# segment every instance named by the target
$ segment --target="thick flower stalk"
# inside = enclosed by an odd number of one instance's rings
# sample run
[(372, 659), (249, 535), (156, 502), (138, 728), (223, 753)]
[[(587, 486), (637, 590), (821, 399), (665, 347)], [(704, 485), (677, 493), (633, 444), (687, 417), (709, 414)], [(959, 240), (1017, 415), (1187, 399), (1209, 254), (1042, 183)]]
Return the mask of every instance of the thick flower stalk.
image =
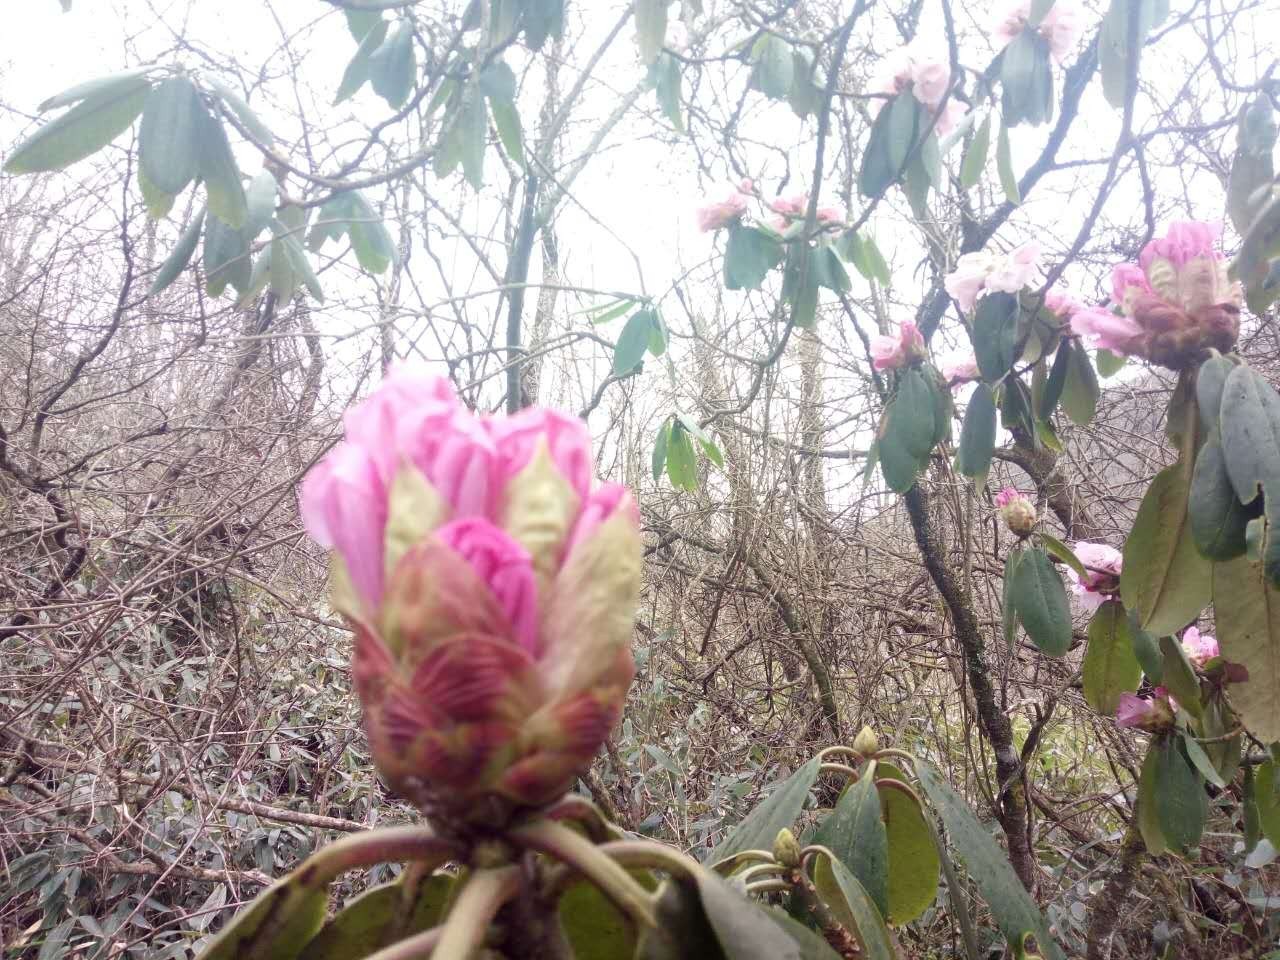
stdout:
[(304, 479), (301, 502), (307, 530), (332, 553), (333, 603), (356, 631), (353, 674), (374, 761), (390, 785), (425, 810), (451, 821), (499, 820), (514, 809), (555, 801), (587, 765), (619, 718), (634, 669), (629, 643), (642, 566), (637, 510), (624, 486), (593, 484), (590, 439), (583, 421), (553, 411), (533, 408), (510, 417), (478, 417), (461, 407), (445, 380), (399, 368), (345, 417), (346, 438)]
[(1219, 225), (1196, 221), (1173, 222), (1165, 235), (1148, 243), (1141, 251), (1138, 264), (1118, 264), (1112, 271), (1112, 309), (1094, 308), (1073, 314), (1071, 321), (1072, 331), (1115, 353), (1139, 357), (1174, 370), (1185, 369), (1202, 361), (1210, 348), (1225, 352), (1231, 350), (1237, 340), (1242, 293), (1238, 283), (1229, 279), (1226, 258), (1215, 248), (1222, 229)]

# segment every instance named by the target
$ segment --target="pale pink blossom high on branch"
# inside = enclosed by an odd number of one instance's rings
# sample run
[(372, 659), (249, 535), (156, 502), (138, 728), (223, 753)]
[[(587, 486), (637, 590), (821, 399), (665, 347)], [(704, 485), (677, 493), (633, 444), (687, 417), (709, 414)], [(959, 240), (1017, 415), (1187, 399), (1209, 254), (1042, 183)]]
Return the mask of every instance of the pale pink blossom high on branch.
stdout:
[(1077, 542), (1072, 547), (1074, 553), (1086, 570), (1087, 576), (1083, 578), (1071, 567), (1067, 567), (1067, 575), (1071, 582), (1072, 589), (1080, 606), (1086, 610), (1095, 610), (1106, 600), (1118, 593), (1123, 557), (1121, 552), (1105, 544), (1086, 542)]
[(939, 370), (949, 387), (954, 388), (966, 383), (980, 379), (980, 373), (976, 360), (972, 354), (958, 353), (947, 356), (938, 362)]
[[(945, 51), (929, 49), (919, 42), (915, 41), (894, 51), (882, 59), (869, 81), (868, 88), (870, 92), (893, 97), (909, 90), (918, 101), (938, 117), (934, 130), (940, 137), (950, 132), (965, 112), (965, 106), (954, 98), (947, 99), (945, 108), (942, 104), (949, 88), (951, 79), (949, 61)], [(874, 98), (869, 108), (876, 115), (887, 101), (881, 98)]]
[(346, 414), (346, 438), (303, 480), (301, 510), (310, 535), (332, 551), (333, 603), (356, 631), (353, 674), (374, 761), (391, 786), (422, 807), (458, 818), (551, 801), (567, 790), (618, 720), (634, 670), (629, 643), (642, 563), (636, 506), (625, 486), (594, 483), (589, 433), (580, 419), (551, 410), (529, 409), (510, 417), (477, 417), (459, 404), (446, 381), (404, 368), (393, 370), (373, 394)]
[[(1062, 63), (1068, 54), (1076, 47), (1081, 31), (1081, 11), (1075, 0), (1056, 0), (1036, 29), (1038, 34), (1048, 43), (1050, 53), (1055, 62)], [(998, 48), (1005, 47), (1027, 28), (1033, 0), (1007, 0), (998, 5), (994, 13), (992, 33), (993, 41)]]
[(1028, 241), (1006, 254), (994, 254), (982, 251), (960, 255), (953, 271), (944, 278), (944, 286), (950, 296), (957, 301), (963, 312), (971, 312), (982, 295), (991, 291), (1016, 293), (1030, 285), (1040, 276), (1042, 251), (1039, 242)]
[(914, 323), (909, 320), (901, 324), (896, 335), (872, 335), (870, 339), (870, 350), (873, 362), (873, 367), (877, 370), (896, 369), (905, 366), (914, 360), (924, 356), (924, 338)]
[(1181, 645), (1189, 660), (1198, 667), (1202, 667), (1209, 661), (1218, 656), (1220, 652), (1218, 642), (1214, 636), (1202, 633), (1197, 627), (1191, 626), (1185, 630), (1181, 639)]
[(726, 227), (741, 218), (747, 210), (750, 197), (738, 189), (732, 189), (723, 199), (709, 202), (697, 209), (696, 216), (699, 229), (703, 232), (708, 232)]
[(1072, 316), (1073, 331), (1097, 345), (1121, 354), (1139, 357), (1177, 371), (1199, 363), (1211, 348), (1225, 352), (1232, 349), (1238, 335), (1242, 293), (1239, 283), (1230, 279), (1226, 259), (1216, 247), (1222, 230), (1219, 224), (1197, 221), (1173, 222), (1164, 235), (1149, 242), (1140, 253), (1137, 264), (1121, 263), (1112, 270), (1112, 308), (1092, 308)]

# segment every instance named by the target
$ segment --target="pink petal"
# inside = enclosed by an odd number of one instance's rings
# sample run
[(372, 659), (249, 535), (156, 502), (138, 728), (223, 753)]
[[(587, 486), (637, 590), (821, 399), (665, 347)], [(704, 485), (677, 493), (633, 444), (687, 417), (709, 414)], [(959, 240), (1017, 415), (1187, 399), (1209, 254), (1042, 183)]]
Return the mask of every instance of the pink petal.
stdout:
[(387, 516), (387, 493), (376, 462), (367, 450), (349, 441), (337, 445), (304, 479), (300, 497), (300, 507), (305, 526), (313, 538), (324, 547), (334, 549), (342, 558), (349, 576), (361, 598), (372, 609), (376, 609), (381, 597), (383, 585), (383, 541)]
[(478, 517), (468, 517), (447, 523), (436, 532), (439, 539), (466, 560), (476, 574), (489, 588), (505, 615), (518, 644), (532, 656), (537, 656), (539, 645), (539, 622), (537, 586), (529, 553), (504, 531), (486, 519)]

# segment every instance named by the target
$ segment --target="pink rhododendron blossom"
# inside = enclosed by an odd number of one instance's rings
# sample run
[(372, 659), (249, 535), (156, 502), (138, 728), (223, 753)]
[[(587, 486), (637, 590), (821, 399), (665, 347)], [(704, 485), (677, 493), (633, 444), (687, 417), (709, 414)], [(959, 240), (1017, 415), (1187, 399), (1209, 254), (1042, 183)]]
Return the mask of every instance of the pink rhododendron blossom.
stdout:
[[(1049, 45), (1051, 56), (1060, 64), (1075, 46), (1080, 34), (1080, 8), (1073, 0), (1056, 0), (1037, 27), (1037, 31)], [(997, 46), (1005, 47), (1027, 28), (1032, 4), (1031, 0), (1005, 0), (996, 10), (992, 34)]]
[(1127, 692), (1120, 695), (1116, 712), (1117, 724), (1122, 727), (1138, 728), (1152, 732), (1163, 730), (1172, 725), (1175, 715), (1176, 703), (1164, 687), (1156, 687), (1150, 699), (1144, 699)]
[(1096, 337), (1099, 345), (1123, 354), (1137, 356), (1177, 371), (1199, 364), (1212, 348), (1226, 353), (1234, 346), (1238, 333), (1242, 293), (1239, 283), (1230, 279), (1226, 259), (1215, 247), (1222, 231), (1220, 224), (1195, 221), (1181, 221), (1171, 224), (1164, 235), (1149, 242), (1140, 253), (1137, 264), (1125, 263), (1114, 266), (1112, 277), (1112, 304), (1128, 323), (1122, 324), (1108, 317), (1106, 310), (1092, 310), (1080, 322), (1079, 334)]
[(802, 192), (786, 197), (777, 197), (768, 204), (770, 209), (776, 213), (785, 216), (798, 217), (804, 215), (808, 202), (808, 196)]
[(1122, 354), (1127, 353), (1130, 344), (1143, 336), (1143, 329), (1132, 319), (1103, 308), (1091, 307), (1072, 314), (1070, 320), (1071, 329), (1074, 334), (1090, 341), (1093, 346)]
[(1123, 558), (1121, 552), (1107, 545), (1088, 542), (1076, 542), (1072, 549), (1081, 563), (1086, 569), (1088, 576), (1082, 579), (1074, 569), (1067, 567), (1067, 574), (1072, 583), (1072, 589), (1081, 607), (1087, 610), (1095, 610), (1105, 601), (1118, 592)]
[[(807, 215), (810, 197), (802, 192), (786, 197), (778, 197), (769, 203), (769, 208), (780, 216), (770, 222), (777, 232), (785, 232), (792, 221), (802, 220)], [(841, 208), (831, 205), (818, 207), (815, 213), (815, 220), (820, 225), (827, 226), (844, 222), (844, 212)]]
[(955, 299), (965, 313), (972, 312), (979, 296), (989, 291), (1016, 293), (1034, 282), (1040, 274), (1041, 247), (1037, 241), (1028, 241), (1007, 254), (996, 255), (982, 251), (964, 254), (958, 258), (955, 268), (944, 279), (944, 285), (949, 295)]
[(994, 501), (1007, 527), (1018, 537), (1025, 538), (1031, 534), (1037, 519), (1035, 508), (1029, 499), (1015, 488), (1005, 487), (995, 496)]
[(1058, 288), (1054, 288), (1045, 293), (1044, 304), (1046, 309), (1060, 319), (1068, 320), (1077, 313), (1086, 309), (1084, 305), (1068, 292)]
[[(893, 97), (909, 90), (915, 98), (933, 114), (939, 115), (934, 130), (940, 137), (949, 132), (964, 112), (964, 106), (953, 99), (948, 99), (946, 107), (941, 106), (950, 86), (950, 71), (949, 60), (944, 51), (929, 49), (915, 41), (884, 57), (870, 79), (868, 88), (871, 92)], [(874, 98), (871, 104), (873, 115), (881, 110), (888, 99)]]
[(742, 194), (748, 196), (754, 196), (757, 192), (755, 183), (750, 177), (743, 177), (738, 184), (738, 191)]
[(1182, 646), (1189, 660), (1198, 667), (1203, 667), (1205, 663), (1219, 655), (1219, 647), (1215, 637), (1201, 632), (1197, 627), (1192, 626), (1185, 630), (1181, 639)]
[(953, 388), (980, 378), (980, 372), (976, 361), (971, 354), (955, 354), (943, 359), (939, 363), (939, 370), (949, 387)]
[(901, 324), (896, 336), (875, 334), (870, 339), (870, 347), (874, 369), (879, 370), (899, 368), (924, 355), (924, 339), (914, 322), (908, 321)]
[(749, 197), (734, 189), (721, 200), (707, 203), (696, 211), (696, 217), (699, 229), (703, 232), (708, 232), (726, 227), (741, 218), (748, 208)]
[(462, 819), (551, 801), (568, 789), (618, 720), (634, 670), (629, 644), (641, 565), (638, 513), (626, 487), (594, 484), (589, 434), (581, 420), (553, 410), (529, 409), (510, 417), (478, 417), (459, 405), (446, 381), (399, 369), (346, 417), (346, 437), (303, 481), (300, 506), (309, 533), (332, 552), (334, 604), (357, 633), (352, 670), (374, 761), (391, 786), (417, 804)]

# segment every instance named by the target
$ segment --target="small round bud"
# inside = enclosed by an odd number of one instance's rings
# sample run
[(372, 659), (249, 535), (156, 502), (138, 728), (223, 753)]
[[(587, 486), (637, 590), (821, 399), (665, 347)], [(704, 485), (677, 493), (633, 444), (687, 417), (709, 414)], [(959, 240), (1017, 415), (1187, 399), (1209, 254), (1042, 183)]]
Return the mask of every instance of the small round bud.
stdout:
[(865, 724), (854, 739), (852, 747), (860, 756), (867, 757), (873, 755), (879, 750), (878, 738), (874, 730)]
[(773, 856), (777, 862), (788, 868), (795, 868), (800, 865), (801, 851), (799, 844), (791, 830), (787, 828), (782, 828), (777, 835), (773, 845)]
[(1014, 488), (1006, 487), (995, 496), (995, 503), (1008, 529), (1017, 536), (1024, 539), (1032, 534), (1037, 518), (1035, 508), (1029, 500)]

